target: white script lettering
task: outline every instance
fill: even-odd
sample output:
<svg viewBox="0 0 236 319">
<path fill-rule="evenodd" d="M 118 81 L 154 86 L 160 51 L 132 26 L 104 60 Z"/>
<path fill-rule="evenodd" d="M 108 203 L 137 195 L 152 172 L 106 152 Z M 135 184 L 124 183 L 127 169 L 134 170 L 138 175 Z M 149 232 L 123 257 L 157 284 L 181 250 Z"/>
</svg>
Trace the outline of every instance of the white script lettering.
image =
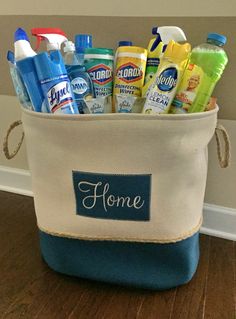
<svg viewBox="0 0 236 319">
<path fill-rule="evenodd" d="M 106 213 L 110 206 L 111 207 L 125 207 L 132 208 L 132 207 L 138 210 L 142 208 L 145 202 L 142 198 L 141 196 L 136 196 L 132 198 L 128 196 L 116 196 L 113 194 L 108 194 L 110 187 L 109 183 L 105 183 L 104 186 L 102 182 L 94 183 L 89 182 L 85 181 L 82 181 L 78 183 L 78 187 L 81 192 L 86 193 L 90 193 L 90 195 L 84 197 L 82 202 L 83 206 L 87 209 L 91 209 L 95 207 L 96 204 L 99 199 L 102 200 L 103 207 Z"/>
</svg>

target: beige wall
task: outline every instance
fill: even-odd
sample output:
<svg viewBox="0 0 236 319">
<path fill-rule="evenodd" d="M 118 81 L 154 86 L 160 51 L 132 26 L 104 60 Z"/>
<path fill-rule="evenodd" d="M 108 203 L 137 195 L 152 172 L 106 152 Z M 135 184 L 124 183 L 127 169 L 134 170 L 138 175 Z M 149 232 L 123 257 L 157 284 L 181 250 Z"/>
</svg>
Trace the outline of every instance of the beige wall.
<svg viewBox="0 0 236 319">
<path fill-rule="evenodd" d="M 88 2 L 80 0 L 71 0 L 67 2 L 63 0 L 44 0 L 36 1 L 28 0 L 14 1 L 1 1 L 1 14 L 16 15 L 63 15 L 110 16 L 234 16 L 236 9 L 236 5 L 235 0 L 228 0 L 224 1 L 220 0 L 209 0 L 205 1 L 201 0 L 196 1 L 182 0 L 170 0 L 166 1 L 156 0 L 149 0 L 145 1 L 139 0 L 121 0 L 117 1 L 107 0 L 91 0 Z"/>
</svg>

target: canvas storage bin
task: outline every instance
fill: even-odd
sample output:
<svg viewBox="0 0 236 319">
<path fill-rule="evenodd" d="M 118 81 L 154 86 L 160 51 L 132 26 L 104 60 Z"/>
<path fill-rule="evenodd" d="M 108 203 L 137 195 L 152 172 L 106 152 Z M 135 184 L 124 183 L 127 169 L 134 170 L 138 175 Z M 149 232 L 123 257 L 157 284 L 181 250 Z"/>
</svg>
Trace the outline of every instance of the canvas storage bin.
<svg viewBox="0 0 236 319">
<path fill-rule="evenodd" d="M 176 115 L 111 114 L 87 115 L 56 115 L 39 113 L 23 110 L 22 121 L 26 139 L 28 158 L 32 179 L 36 215 L 39 229 L 42 255 L 49 266 L 58 272 L 90 279 L 154 289 L 165 289 L 189 282 L 196 270 L 199 258 L 199 231 L 202 221 L 202 212 L 207 173 L 207 146 L 213 135 L 216 127 L 218 109 L 203 113 Z"/>
</svg>

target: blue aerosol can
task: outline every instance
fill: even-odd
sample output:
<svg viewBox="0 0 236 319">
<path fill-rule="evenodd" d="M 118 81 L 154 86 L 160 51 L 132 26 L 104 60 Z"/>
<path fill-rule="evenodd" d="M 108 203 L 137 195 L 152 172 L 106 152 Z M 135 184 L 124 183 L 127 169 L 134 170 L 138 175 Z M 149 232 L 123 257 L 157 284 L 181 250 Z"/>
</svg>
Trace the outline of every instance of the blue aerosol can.
<svg viewBox="0 0 236 319">
<path fill-rule="evenodd" d="M 54 50 L 49 53 L 45 52 L 40 53 L 34 57 L 34 61 L 39 80 L 45 99 L 45 103 L 49 113 L 64 114 L 78 114 L 78 109 L 74 101 L 74 98 L 70 83 L 65 66 L 63 60 L 62 56 L 59 50 Z"/>
</svg>

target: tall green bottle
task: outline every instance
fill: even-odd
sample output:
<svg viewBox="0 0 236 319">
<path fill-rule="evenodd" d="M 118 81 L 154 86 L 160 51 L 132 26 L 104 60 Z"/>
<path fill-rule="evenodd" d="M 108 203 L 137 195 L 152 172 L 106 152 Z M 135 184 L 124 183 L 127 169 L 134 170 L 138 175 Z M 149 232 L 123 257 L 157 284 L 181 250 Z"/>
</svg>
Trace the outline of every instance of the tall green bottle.
<svg viewBox="0 0 236 319">
<path fill-rule="evenodd" d="M 228 61 L 227 55 L 222 47 L 225 45 L 227 38 L 222 35 L 214 33 L 208 34 L 206 43 L 200 45 L 194 48 L 192 51 L 189 63 L 177 92 L 176 98 L 184 103 L 184 107 L 189 113 L 200 112 L 204 111 L 209 101 L 216 84 L 219 80 L 223 72 Z"/>
</svg>

